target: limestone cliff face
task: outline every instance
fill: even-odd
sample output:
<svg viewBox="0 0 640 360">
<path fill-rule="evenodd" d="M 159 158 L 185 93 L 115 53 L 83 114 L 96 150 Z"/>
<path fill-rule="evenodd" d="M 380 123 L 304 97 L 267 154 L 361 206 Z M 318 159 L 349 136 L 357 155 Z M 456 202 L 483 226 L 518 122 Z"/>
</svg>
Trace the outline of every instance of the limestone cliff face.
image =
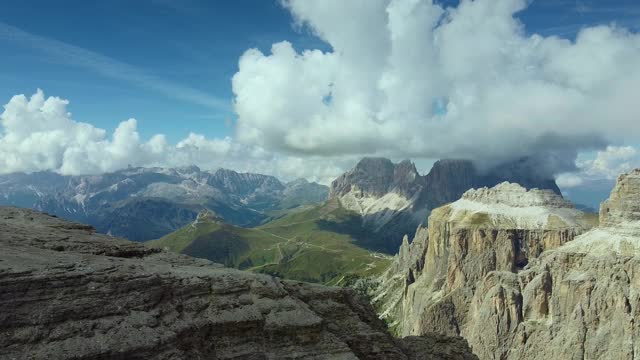
<svg viewBox="0 0 640 360">
<path fill-rule="evenodd" d="M 494 187 L 467 191 L 460 200 L 434 210 L 430 215 L 428 229 L 419 228 L 412 243 L 404 242 L 392 266 L 384 276 L 374 299 L 377 307 L 383 318 L 387 318 L 395 332 L 403 335 L 433 332 L 445 334 L 463 334 L 473 321 L 470 317 L 470 306 L 477 284 L 493 271 L 517 272 L 545 250 L 559 247 L 592 226 L 592 219 L 549 190 L 527 190 L 516 184 L 503 183 Z"/>
<path fill-rule="evenodd" d="M 543 254 L 520 273 L 495 272 L 488 275 L 481 283 L 473 298 L 475 324 L 465 335 L 480 358 L 533 359 L 566 358 L 581 359 L 637 359 L 640 355 L 640 327 L 637 322 L 640 316 L 640 169 L 619 177 L 609 199 L 603 202 L 600 211 L 600 226 L 582 235 L 561 247 Z M 490 327 L 496 331 L 487 332 Z"/>
<path fill-rule="evenodd" d="M 496 255 L 494 269 L 486 273 L 484 265 L 475 267 L 479 273 L 470 274 L 467 259 L 470 255 L 483 259 L 472 245 L 467 246 L 466 256 L 456 257 L 456 245 L 459 232 L 453 224 L 447 229 L 445 225 L 430 231 L 423 273 L 408 288 L 394 315 L 398 315 L 398 327 L 401 332 L 418 334 L 432 331 L 451 334 L 459 334 L 467 339 L 474 352 L 481 359 L 637 359 L 640 353 L 640 327 L 637 323 L 640 314 L 640 169 L 620 177 L 608 200 L 603 203 L 600 212 L 600 225 L 567 242 L 562 238 L 583 230 L 575 227 L 567 228 L 555 235 L 552 245 L 543 247 L 544 252 L 535 257 L 530 255 L 525 269 L 511 268 Z M 431 257 L 432 248 L 434 253 L 443 254 L 448 247 L 447 257 L 458 262 L 453 267 L 438 265 L 438 257 Z M 550 233 L 563 229 L 555 225 L 556 230 L 544 228 L 543 232 Z M 554 245 L 559 242 L 566 242 L 558 248 Z M 435 262 L 431 269 L 428 265 L 434 258 Z M 503 230 L 499 228 L 492 230 L 498 234 Z M 388 299 L 390 295 L 384 295 L 381 300 Z M 500 239 L 491 236 L 494 243 Z M 498 245 L 485 245 L 496 249 Z M 427 275 L 427 282 L 420 281 Z M 495 204 L 504 204 L 503 199 Z M 432 237 L 441 237 L 440 242 Z"/>
<path fill-rule="evenodd" d="M 463 339 L 438 335 L 393 339 L 367 303 L 360 300 L 352 290 L 300 283 L 226 268 L 209 262 L 148 248 L 138 244 L 94 233 L 90 226 L 71 223 L 35 211 L 0 207 L 0 359 L 363 359 L 475 359 Z"/>
<path fill-rule="evenodd" d="M 606 228 L 633 227 L 636 223 L 640 221 L 640 182 L 638 179 L 640 176 L 640 169 L 636 169 L 628 174 L 621 175 L 618 179 L 616 185 L 612 191 L 610 197 L 602 205 L 600 211 L 600 226 Z"/>
</svg>

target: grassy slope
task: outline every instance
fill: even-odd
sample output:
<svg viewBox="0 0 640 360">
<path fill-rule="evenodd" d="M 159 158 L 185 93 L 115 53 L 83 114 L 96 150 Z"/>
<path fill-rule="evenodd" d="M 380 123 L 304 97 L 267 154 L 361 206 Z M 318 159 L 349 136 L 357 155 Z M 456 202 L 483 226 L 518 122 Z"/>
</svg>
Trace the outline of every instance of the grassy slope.
<svg viewBox="0 0 640 360">
<path fill-rule="evenodd" d="M 232 267 L 267 273 L 285 278 L 337 285 L 344 284 L 354 278 L 378 274 L 386 268 L 390 261 L 388 256 L 374 253 L 356 245 L 356 240 L 345 231 L 345 227 L 340 227 L 342 233 L 334 232 L 327 224 L 347 224 L 353 221 L 353 214 L 343 209 L 333 200 L 321 205 L 294 212 L 256 228 L 241 228 L 225 224 L 210 222 L 187 226 L 158 240 L 150 242 L 151 246 L 168 248 L 173 251 L 210 259 Z M 354 228 L 354 232 L 360 231 Z"/>
</svg>

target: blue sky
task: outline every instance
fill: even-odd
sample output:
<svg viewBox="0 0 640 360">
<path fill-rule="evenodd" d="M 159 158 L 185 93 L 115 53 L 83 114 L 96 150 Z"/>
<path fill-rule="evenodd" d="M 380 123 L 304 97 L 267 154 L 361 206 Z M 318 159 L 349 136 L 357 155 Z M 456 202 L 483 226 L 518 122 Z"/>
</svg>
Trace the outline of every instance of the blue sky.
<svg viewBox="0 0 640 360">
<path fill-rule="evenodd" d="M 237 59 L 246 49 L 256 47 L 267 52 L 273 42 L 287 40 L 302 48 L 326 46 L 308 33 L 293 31 L 289 14 L 275 2 L 239 0 L 228 1 L 118 0 L 100 2 L 68 0 L 64 1 L 14 1 L 4 5 L 0 17 L 0 47 L 3 53 L 0 57 L 0 97 L 4 103 L 14 94 L 32 94 L 36 88 L 43 88 L 47 94 L 70 99 L 74 118 L 108 129 L 114 129 L 120 121 L 134 116 L 139 122 L 139 129 L 144 137 L 157 133 L 166 133 L 171 141 L 183 138 L 190 130 L 218 136 L 232 132 L 225 119 L 232 119 L 230 79 L 237 70 Z M 7 40 L 5 25 L 12 26 L 29 34 L 66 43 L 131 66 L 141 73 L 175 86 L 187 87 L 219 101 L 221 106 L 202 104 L 186 99 L 179 99 L 145 84 L 102 75 L 97 63 L 93 69 L 80 66 L 62 56 L 53 55 L 37 48 L 42 44 L 31 46 Z"/>
<path fill-rule="evenodd" d="M 167 134 L 168 140 L 175 142 L 193 130 L 215 138 L 233 134 L 230 79 L 237 70 L 238 59 L 245 50 L 255 47 L 266 53 L 274 42 L 288 40 L 298 49 L 316 48 L 327 50 L 328 46 L 305 30 L 295 29 L 290 14 L 275 1 L 263 0 L 136 0 L 87 1 L 77 0 L 52 1 L 48 0 L 15 1 L 3 0 L 0 18 L 0 100 L 5 103 L 15 94 L 31 94 L 41 87 L 48 94 L 70 99 L 74 118 L 111 131 L 122 121 L 134 116 L 138 121 L 138 128 L 143 138 L 159 132 Z M 566 0 L 536 0 L 520 16 L 528 32 L 572 38 L 580 28 L 587 25 L 617 23 L 635 31 L 640 24 L 640 2 L 636 0 Z M 68 53 L 54 51 L 65 43 L 70 51 L 80 51 L 89 58 L 80 63 L 69 58 Z M 112 75 L 122 69 L 126 70 L 125 76 Z M 451 6 L 458 1 L 446 1 Z"/>
</svg>

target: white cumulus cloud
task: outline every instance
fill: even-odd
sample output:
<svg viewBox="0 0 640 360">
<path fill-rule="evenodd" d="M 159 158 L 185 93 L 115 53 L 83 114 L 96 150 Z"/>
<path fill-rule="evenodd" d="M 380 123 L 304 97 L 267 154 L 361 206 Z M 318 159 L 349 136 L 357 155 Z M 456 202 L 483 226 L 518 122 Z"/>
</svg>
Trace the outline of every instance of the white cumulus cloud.
<svg viewBox="0 0 640 360">
<path fill-rule="evenodd" d="M 258 146 L 240 144 L 229 137 L 212 139 L 200 134 L 192 133 L 174 145 L 168 143 L 164 135 L 158 133 L 145 142 L 138 133 L 136 119 L 131 119 L 121 122 L 112 134 L 91 124 L 74 120 L 67 109 L 69 101 L 56 97 L 45 97 L 43 90 L 39 90 L 30 97 L 16 95 L 4 106 L 4 110 L 0 115 L 0 173 L 44 171 L 50 170 L 69 175 L 105 173 L 132 166 L 179 166 L 195 164 L 208 169 L 223 167 L 243 171 L 258 172 L 275 175 L 285 179 L 305 177 L 326 183 L 349 166 L 354 159 L 349 158 L 334 162 L 325 158 L 286 156 L 271 153 Z"/>
<path fill-rule="evenodd" d="M 636 144 L 640 131 L 640 35 L 615 25 L 582 28 L 575 40 L 529 33 L 514 16 L 528 6 L 525 0 L 462 0 L 456 8 L 445 8 L 429 0 L 281 0 L 296 25 L 310 31 L 328 44 L 331 50 L 296 49 L 287 40 L 273 44 L 269 53 L 249 48 L 239 59 L 237 73 L 232 77 L 233 105 L 238 117 L 234 136 L 214 139 L 195 132 L 173 145 L 161 133 L 145 140 L 138 134 L 136 119 L 124 120 L 113 133 L 73 119 L 67 108 L 70 102 L 38 92 L 31 97 L 13 96 L 0 116 L 0 172 L 52 170 L 65 174 L 85 174 L 112 171 L 128 166 L 179 166 L 193 164 L 209 169 L 220 167 L 275 175 L 285 179 L 303 177 L 327 183 L 351 166 L 363 155 L 389 156 L 395 160 L 411 158 L 425 165 L 438 158 L 466 158 L 492 163 L 534 154 L 536 168 L 548 167 L 550 172 L 574 171 L 557 176 L 563 187 L 577 187 L 586 179 L 612 176 L 640 164 L 637 148 L 623 145 Z M 49 55 L 80 54 L 78 65 L 103 70 L 111 77 L 138 74 L 134 79 L 149 80 L 122 64 L 0 24 L 0 36 L 45 50 Z M 144 82 L 149 88 L 186 93 L 189 101 L 219 106 L 216 101 L 152 79 Z M 597 149 L 593 156 L 575 160 L 578 152 Z"/>
<path fill-rule="evenodd" d="M 604 150 L 598 151 L 594 159 L 587 159 L 578 161 L 578 166 L 586 176 L 601 178 L 615 179 L 619 174 L 628 172 L 635 168 L 640 168 L 640 150 L 632 146 L 609 146 Z"/>
<path fill-rule="evenodd" d="M 239 59 L 239 69 L 232 82 L 238 119 L 237 140 L 273 150 L 303 155 L 376 154 L 391 156 L 432 158 L 455 157 L 500 161 L 539 152 L 564 152 L 574 159 L 577 150 L 601 147 L 606 143 L 621 143 L 640 135 L 640 113 L 636 94 L 640 93 L 640 36 L 615 25 L 584 28 L 573 41 L 553 36 L 528 35 L 514 15 L 526 8 L 526 0 L 463 0 L 457 8 L 444 8 L 429 0 L 367 0 L 346 2 L 339 0 L 288 0 L 281 2 L 292 14 L 297 24 L 306 27 L 331 46 L 331 51 L 310 50 L 298 51 L 285 41 L 273 45 L 269 54 L 250 48 Z"/>
<path fill-rule="evenodd" d="M 610 146 L 587 156 L 581 156 L 576 162 L 576 171 L 559 174 L 556 178 L 557 185 L 564 189 L 568 189 L 587 184 L 594 180 L 599 180 L 604 179 L 611 180 L 615 180 L 619 175 L 640 167 L 640 151 L 637 147 L 631 146 Z"/>
</svg>

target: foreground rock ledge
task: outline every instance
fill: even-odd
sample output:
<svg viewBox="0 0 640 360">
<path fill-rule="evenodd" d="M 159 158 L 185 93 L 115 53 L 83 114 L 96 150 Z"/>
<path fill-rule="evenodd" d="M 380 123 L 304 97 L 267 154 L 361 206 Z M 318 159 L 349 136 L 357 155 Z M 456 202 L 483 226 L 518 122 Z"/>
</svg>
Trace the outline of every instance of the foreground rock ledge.
<svg viewBox="0 0 640 360">
<path fill-rule="evenodd" d="M 281 280 L 276 278 L 229 269 L 209 262 L 146 248 L 138 244 L 97 234 L 88 226 L 71 223 L 40 213 L 23 209 L 0 207 L 0 359 L 19 359 L 298 359 L 476 359 L 463 339 L 438 335 L 393 339 L 368 305 L 360 300 L 351 290 Z"/>
</svg>

